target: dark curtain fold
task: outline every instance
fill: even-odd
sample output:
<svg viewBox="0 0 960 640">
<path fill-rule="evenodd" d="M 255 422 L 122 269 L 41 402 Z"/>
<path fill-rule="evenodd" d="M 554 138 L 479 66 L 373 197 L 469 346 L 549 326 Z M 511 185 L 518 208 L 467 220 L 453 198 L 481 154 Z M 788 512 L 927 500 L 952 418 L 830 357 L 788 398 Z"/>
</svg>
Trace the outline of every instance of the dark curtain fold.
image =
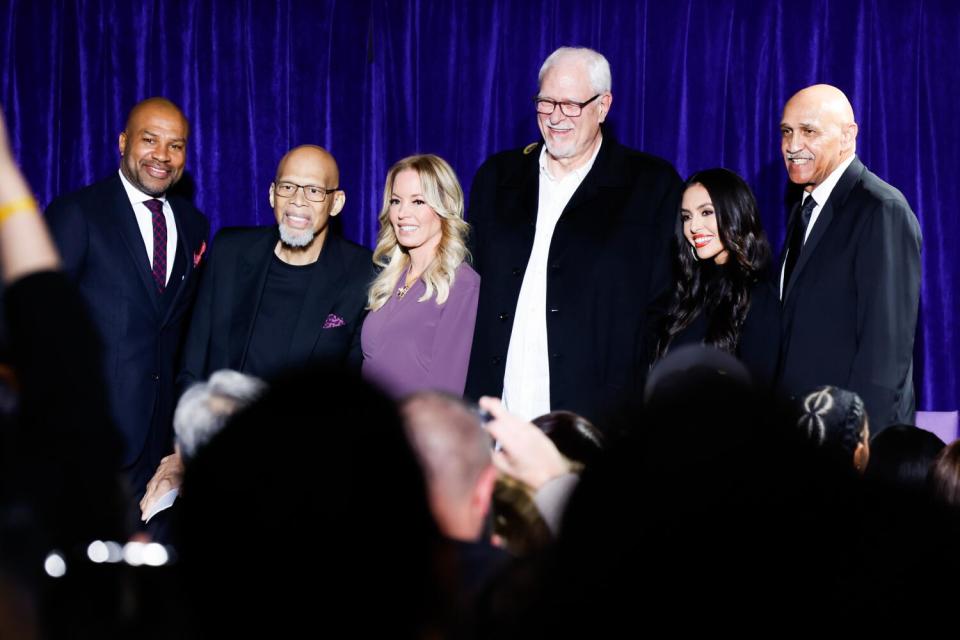
<svg viewBox="0 0 960 640">
<path fill-rule="evenodd" d="M 836 84 L 851 97 L 860 127 L 858 154 L 874 172 L 901 189 L 919 216 L 924 235 L 922 304 L 916 352 L 920 408 L 950 411 L 958 406 L 960 279 L 958 252 L 950 239 L 959 192 L 955 172 L 960 156 L 953 92 L 960 83 L 953 43 L 960 28 L 960 5 L 953 1 L 815 0 L 805 3 L 768 0 L 689 0 L 682 2 L 591 0 L 279 1 L 195 0 L 88 1 L 0 0 L 0 100 L 7 112 L 16 151 L 42 203 L 117 170 L 117 138 L 130 105 L 149 95 L 165 95 L 182 105 L 192 125 L 185 190 L 217 227 L 271 223 L 266 193 L 278 159 L 290 146 L 313 141 L 336 155 L 348 200 L 340 222 L 347 237 L 371 246 L 375 240 L 385 172 L 392 162 L 412 152 L 434 152 L 450 160 L 468 191 L 474 171 L 488 154 L 538 139 L 531 102 L 541 61 L 557 45 L 580 44 L 597 48 L 610 59 L 614 81 L 610 128 L 622 142 L 669 159 L 684 176 L 705 167 L 725 166 L 742 174 L 756 191 L 768 234 L 777 248 L 782 244 L 786 219 L 786 178 L 779 155 L 778 125 L 783 103 L 796 90 L 815 81 Z"/>
</svg>

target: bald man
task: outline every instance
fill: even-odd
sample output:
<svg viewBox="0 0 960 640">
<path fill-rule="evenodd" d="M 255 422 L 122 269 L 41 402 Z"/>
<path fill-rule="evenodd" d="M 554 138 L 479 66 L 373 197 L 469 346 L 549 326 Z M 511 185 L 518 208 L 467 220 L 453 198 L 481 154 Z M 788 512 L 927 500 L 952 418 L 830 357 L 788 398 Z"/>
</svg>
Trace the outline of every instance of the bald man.
<svg viewBox="0 0 960 640">
<path fill-rule="evenodd" d="M 181 110 L 166 98 L 150 98 L 134 106 L 118 139 L 120 166 L 117 174 L 74 193 L 57 198 L 46 210 L 47 220 L 61 254 L 65 271 L 77 283 L 101 337 L 103 362 L 113 419 L 123 438 L 122 466 L 135 494 L 140 494 L 161 457 L 172 449 L 175 368 L 198 278 L 196 268 L 210 230 L 207 221 L 189 202 L 167 193 L 183 177 L 189 126 Z"/>
<path fill-rule="evenodd" d="M 790 181 L 802 188 L 802 199 L 793 206 L 781 265 L 782 337 L 779 379 L 782 389 L 797 397 L 819 386 L 832 385 L 855 392 L 864 400 L 873 432 L 892 424 L 914 422 L 912 356 L 919 301 L 921 236 L 918 220 L 901 193 L 869 171 L 856 156 L 857 125 L 851 105 L 840 89 L 827 85 L 815 85 L 799 91 L 786 104 L 780 126 L 782 153 Z"/>
<path fill-rule="evenodd" d="M 329 221 L 343 210 L 347 195 L 339 187 L 339 169 L 333 156 L 319 146 L 305 145 L 290 150 L 279 162 L 275 179 L 269 186 L 267 194 L 278 224 L 270 227 L 224 229 L 216 236 L 202 280 L 185 347 L 184 365 L 179 380 L 181 388 L 224 367 L 267 379 L 286 368 L 317 360 L 358 368 L 361 360 L 360 329 L 366 303 L 367 287 L 373 275 L 370 251 L 330 233 Z"/>
</svg>

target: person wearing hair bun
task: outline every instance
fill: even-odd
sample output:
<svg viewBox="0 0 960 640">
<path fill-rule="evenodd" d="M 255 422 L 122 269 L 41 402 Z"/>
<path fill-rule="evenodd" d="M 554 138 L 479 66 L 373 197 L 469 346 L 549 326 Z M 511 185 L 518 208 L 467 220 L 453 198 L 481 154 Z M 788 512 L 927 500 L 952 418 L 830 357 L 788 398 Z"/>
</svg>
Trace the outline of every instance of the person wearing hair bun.
<svg viewBox="0 0 960 640">
<path fill-rule="evenodd" d="M 399 161 L 389 170 L 385 185 L 378 240 L 372 261 L 382 270 L 368 289 L 368 313 L 362 329 L 363 375 L 397 399 L 419 390 L 441 390 L 461 396 L 464 390 L 476 316 L 480 278 L 467 262 L 470 256 L 465 244 L 470 226 L 463 220 L 464 204 L 463 193 L 453 169 L 441 158 L 430 154 L 410 156 Z"/>
<path fill-rule="evenodd" d="M 703 343 L 733 354 L 745 363 L 758 385 L 771 386 L 775 375 L 779 350 L 779 301 L 767 272 L 771 250 L 761 225 L 757 204 L 749 187 L 737 174 L 718 167 L 696 173 L 685 182 L 680 211 L 675 224 L 675 238 L 677 245 L 678 281 L 654 351 L 657 361 L 677 345 Z"/>
</svg>

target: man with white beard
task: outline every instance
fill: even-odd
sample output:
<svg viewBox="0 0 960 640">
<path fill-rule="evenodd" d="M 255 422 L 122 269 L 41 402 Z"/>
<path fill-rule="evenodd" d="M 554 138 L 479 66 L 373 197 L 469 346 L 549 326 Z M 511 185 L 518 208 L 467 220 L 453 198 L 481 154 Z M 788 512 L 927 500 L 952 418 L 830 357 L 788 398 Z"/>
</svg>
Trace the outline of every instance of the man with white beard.
<svg viewBox="0 0 960 640">
<path fill-rule="evenodd" d="M 359 369 L 361 359 L 360 330 L 365 312 L 368 285 L 374 275 L 370 251 L 329 232 L 328 221 L 342 211 L 346 196 L 339 186 L 339 169 L 333 156 L 320 146 L 304 145 L 290 150 L 280 161 L 268 194 L 277 222 L 277 227 L 227 228 L 217 234 L 205 266 L 184 349 L 184 363 L 177 381 L 181 392 L 195 382 L 205 381 L 215 370 L 231 369 L 260 378 L 270 378 L 285 369 L 319 361 Z M 184 465 L 177 452 L 163 458 L 140 505 L 145 518 L 155 500 L 180 484 Z"/>
<path fill-rule="evenodd" d="M 181 389 L 219 369 L 228 368 L 267 379 L 286 368 L 318 360 L 358 368 L 361 360 L 359 341 L 368 284 L 372 277 L 371 252 L 329 232 L 329 220 L 343 209 L 346 195 L 339 187 L 339 169 L 333 156 L 321 147 L 306 144 L 290 150 L 281 160 L 267 194 L 278 224 L 274 227 L 224 229 L 216 235 L 202 280 L 186 343 L 184 365 L 178 380 Z"/>
<path fill-rule="evenodd" d="M 656 327 L 656 310 L 670 286 L 674 223 L 678 215 L 682 182 L 673 167 L 662 159 L 619 145 L 605 124 L 613 102 L 610 66 L 602 55 L 592 49 L 563 47 L 552 53 L 541 66 L 533 108 L 543 141 L 491 156 L 477 172 L 470 194 L 468 218 L 474 229 L 473 247 L 474 267 L 483 278 L 466 390 L 468 397 L 501 396 L 509 411 L 528 420 L 555 410 L 569 410 L 600 423 L 607 408 L 640 392 L 647 369 L 645 335 Z"/>
</svg>

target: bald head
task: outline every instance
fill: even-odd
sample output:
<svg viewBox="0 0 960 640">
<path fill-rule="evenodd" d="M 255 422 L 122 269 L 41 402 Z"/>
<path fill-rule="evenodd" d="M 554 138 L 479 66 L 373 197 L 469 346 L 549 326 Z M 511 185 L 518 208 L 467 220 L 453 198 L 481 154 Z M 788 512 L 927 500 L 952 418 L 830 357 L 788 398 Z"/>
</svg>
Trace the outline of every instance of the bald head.
<svg viewBox="0 0 960 640">
<path fill-rule="evenodd" d="M 278 164 L 276 175 L 278 181 L 284 173 L 287 164 L 292 162 L 301 165 L 314 165 L 318 171 L 322 172 L 330 184 L 318 185 L 330 188 L 339 186 L 339 168 L 333 156 L 326 150 L 320 146 L 307 144 L 298 146 L 290 150 L 283 156 Z"/>
<path fill-rule="evenodd" d="M 803 89 L 792 96 L 785 106 L 780 127 L 782 136 L 781 147 L 790 180 L 810 191 L 820 185 L 837 167 L 855 153 L 858 129 L 851 104 L 842 91 L 830 85 L 818 84 Z"/>
<path fill-rule="evenodd" d="M 432 512 L 442 532 L 449 537 L 461 540 L 476 540 L 481 532 L 485 517 L 489 509 L 496 473 L 492 463 L 489 437 L 477 418 L 460 399 L 437 392 L 422 392 L 413 395 L 402 404 L 401 411 L 407 436 L 421 464 L 427 484 Z"/>
<path fill-rule="evenodd" d="M 819 84 L 802 89 L 793 95 L 787 104 L 788 108 L 793 103 L 815 109 L 832 119 L 841 126 L 855 122 L 853 109 L 845 94 L 839 89 L 831 85 Z"/>
<path fill-rule="evenodd" d="M 136 130 L 142 119 L 158 115 L 172 120 L 179 119 L 183 129 L 185 138 L 189 133 L 189 122 L 181 110 L 175 103 L 164 97 L 150 97 L 136 104 L 129 112 L 125 125 L 125 132 L 129 133 Z"/>
</svg>

